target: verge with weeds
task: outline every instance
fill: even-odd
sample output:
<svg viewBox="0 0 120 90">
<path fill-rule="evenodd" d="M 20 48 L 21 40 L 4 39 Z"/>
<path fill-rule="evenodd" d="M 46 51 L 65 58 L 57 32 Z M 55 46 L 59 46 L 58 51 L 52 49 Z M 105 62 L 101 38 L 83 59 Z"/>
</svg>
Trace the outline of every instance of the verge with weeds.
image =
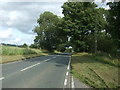
<svg viewBox="0 0 120 90">
<path fill-rule="evenodd" d="M 110 58 L 110 57 L 104 54 L 96 54 L 80 53 L 76 53 L 78 54 L 73 54 L 72 57 L 71 64 L 72 70 L 72 74 L 76 77 L 80 79 L 80 81 L 81 81 L 87 84 L 92 87 L 97 88 L 117 88 L 119 87 L 119 83 L 120 83 L 118 80 L 119 75 L 118 74 L 118 70 L 120 67 L 120 65 L 118 59 L 114 58 Z"/>
</svg>

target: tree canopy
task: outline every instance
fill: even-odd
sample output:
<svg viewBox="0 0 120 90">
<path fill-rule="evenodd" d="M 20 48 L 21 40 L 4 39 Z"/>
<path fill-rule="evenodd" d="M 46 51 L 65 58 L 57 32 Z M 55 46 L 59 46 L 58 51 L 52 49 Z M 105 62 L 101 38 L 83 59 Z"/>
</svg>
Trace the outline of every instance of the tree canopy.
<svg viewBox="0 0 120 90">
<path fill-rule="evenodd" d="M 104 29 L 105 27 L 104 28 L 105 22 L 106 24 L 102 11 L 105 9 L 100 8 L 96 8 L 97 6 L 95 3 L 91 2 L 67 2 L 62 6 L 63 10 L 64 18 L 63 16 L 64 21 L 64 25 L 63 30 L 69 34 L 67 35 L 71 37 L 70 43 L 71 42 L 73 44 L 74 50 L 79 52 L 80 51 L 84 51 L 86 49 L 87 45 L 86 45 L 84 40 L 83 39 L 91 34 L 95 34 L 96 31 L 97 33 Z"/>
<path fill-rule="evenodd" d="M 63 9 L 62 13 L 64 14 L 64 17 L 61 18 L 51 12 L 46 11 L 40 15 L 40 16 L 37 21 L 38 25 L 38 26 L 35 27 L 33 31 L 38 34 L 36 35 L 34 42 L 35 42 L 33 46 L 39 48 L 46 49 L 50 51 L 58 50 L 61 51 L 66 51 L 85 52 L 97 52 L 97 50 L 103 52 L 112 52 L 116 47 L 115 42 L 119 43 L 120 41 L 120 34 L 119 36 L 120 28 L 120 12 L 119 8 L 120 6 L 120 2 L 112 3 L 108 3 L 109 7 L 110 5 L 110 10 L 106 10 L 103 8 L 98 8 L 96 4 L 93 2 L 65 2 L 61 8 Z M 68 50 L 66 50 L 70 48 L 68 47 L 72 47 L 72 50 Z"/>
<path fill-rule="evenodd" d="M 107 18 L 108 24 L 108 28 L 107 29 L 108 33 L 112 36 L 113 39 L 114 37 L 115 43 L 116 43 L 118 48 L 120 48 L 120 2 L 112 2 L 114 3 L 110 2 L 108 3 L 106 4 L 108 4 L 110 8 L 109 13 Z"/>
<path fill-rule="evenodd" d="M 54 50 L 52 49 L 56 47 L 57 41 L 57 30 L 56 32 L 57 25 L 59 21 L 59 17 L 58 16 L 53 14 L 54 13 L 48 12 L 47 11 L 45 12 L 44 13 L 40 15 L 39 20 L 38 18 L 37 22 L 39 25 L 34 28 L 34 32 L 38 34 L 37 35 L 34 41 L 35 41 L 35 42 L 40 48 L 49 50 L 50 51 Z"/>
</svg>

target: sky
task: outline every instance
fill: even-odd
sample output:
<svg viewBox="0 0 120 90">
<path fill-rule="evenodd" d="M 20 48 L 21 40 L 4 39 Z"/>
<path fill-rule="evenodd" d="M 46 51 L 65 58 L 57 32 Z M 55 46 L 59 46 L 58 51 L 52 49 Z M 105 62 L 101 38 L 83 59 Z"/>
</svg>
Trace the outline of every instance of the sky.
<svg viewBox="0 0 120 90">
<path fill-rule="evenodd" d="M 41 14 L 45 11 L 49 11 L 61 17 L 65 16 L 62 14 L 62 10 L 61 6 L 62 6 L 64 2 L 1 2 L 0 5 L 0 43 L 7 43 L 12 44 L 21 45 L 25 43 L 27 43 L 29 45 L 33 43 L 34 43 L 34 39 L 36 35 L 33 31 L 32 31 L 37 24 L 37 19 L 38 19 L 40 14 Z M 97 3 L 98 5 L 106 8 L 107 9 L 110 7 L 104 5 L 100 3 Z"/>
</svg>

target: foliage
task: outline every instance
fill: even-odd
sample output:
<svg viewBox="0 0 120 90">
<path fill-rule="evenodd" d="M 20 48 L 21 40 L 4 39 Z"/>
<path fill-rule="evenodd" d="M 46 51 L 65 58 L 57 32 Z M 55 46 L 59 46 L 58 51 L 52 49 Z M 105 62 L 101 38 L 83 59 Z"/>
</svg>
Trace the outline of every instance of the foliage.
<svg viewBox="0 0 120 90">
<path fill-rule="evenodd" d="M 102 52 L 113 53 L 117 51 L 116 43 L 118 44 L 117 46 L 119 47 L 119 29 L 120 25 L 119 21 L 119 3 L 109 3 L 110 8 L 112 8 L 109 11 L 102 8 L 98 8 L 96 4 L 93 2 L 65 2 L 62 7 L 63 9 L 63 11 L 64 17 L 62 18 L 59 17 L 50 12 L 44 12 L 43 15 L 42 13 L 37 21 L 37 22 L 39 25 L 34 28 L 34 32 L 38 34 L 37 35 L 35 38 L 34 42 L 35 43 L 30 46 L 34 48 L 38 48 L 45 49 L 51 51 L 57 50 L 62 52 L 66 51 L 85 52 L 94 52 L 98 51 Z M 73 50 L 65 50 L 71 45 Z"/>
<path fill-rule="evenodd" d="M 22 46 L 23 48 L 27 48 L 28 46 L 25 42 Z"/>
<path fill-rule="evenodd" d="M 100 32 L 102 33 L 97 34 L 96 38 L 97 36 L 97 47 L 98 51 L 110 53 L 114 53 L 115 49 L 116 51 L 116 46 L 112 38 L 108 35 L 107 36 L 105 32 Z M 95 49 L 94 44 L 95 44 L 94 40 L 94 36 L 92 35 L 89 36 L 84 39 L 84 40 L 87 45 L 86 51 L 87 50 L 89 52 L 94 52 L 94 47 Z"/>
<path fill-rule="evenodd" d="M 107 31 L 112 37 L 113 38 L 114 38 L 115 43 L 116 43 L 118 48 L 120 48 L 120 1 L 118 2 L 112 2 L 114 3 L 110 2 L 106 4 L 108 4 L 110 8 L 109 13 L 107 17 L 108 27 L 107 26 Z"/>
<path fill-rule="evenodd" d="M 47 50 L 51 51 L 55 50 L 53 49 L 56 48 L 56 45 L 58 41 L 57 38 L 58 40 L 57 36 L 57 32 L 56 28 L 57 30 L 57 25 L 59 21 L 59 20 L 58 16 L 53 14 L 54 13 L 48 12 L 44 12 L 44 13 L 40 15 L 39 20 L 38 18 L 37 22 L 39 25 L 34 28 L 34 32 L 38 34 L 37 35 L 34 41 L 36 42 L 34 43 L 38 45 L 37 46 L 43 49 L 47 49 Z"/>
<path fill-rule="evenodd" d="M 64 52 L 65 50 L 65 44 L 59 44 L 57 48 L 58 51 Z"/>
<path fill-rule="evenodd" d="M 36 44 L 32 44 L 31 43 L 30 48 L 37 48 L 37 45 Z"/>
<path fill-rule="evenodd" d="M 99 32 L 105 28 L 105 22 L 106 24 L 104 17 L 103 18 L 103 13 L 104 9 L 100 8 L 95 8 L 98 6 L 95 3 L 91 2 L 67 2 L 62 6 L 63 10 L 64 18 L 63 16 L 64 21 L 64 25 L 63 29 L 66 33 L 67 31 L 67 36 L 71 37 L 70 43 L 71 42 L 74 49 L 74 51 L 78 52 L 81 51 L 85 51 L 86 46 L 87 47 L 84 40 L 82 40 L 86 37 L 84 36 L 87 36 L 91 34 L 93 34 L 93 35 L 97 32 Z"/>
</svg>

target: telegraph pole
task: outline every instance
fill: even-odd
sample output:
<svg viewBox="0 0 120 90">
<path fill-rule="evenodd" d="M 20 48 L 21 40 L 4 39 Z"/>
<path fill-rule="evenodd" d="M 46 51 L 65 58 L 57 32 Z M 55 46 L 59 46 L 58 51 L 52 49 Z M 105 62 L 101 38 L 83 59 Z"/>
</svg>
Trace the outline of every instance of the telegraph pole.
<svg viewBox="0 0 120 90">
<path fill-rule="evenodd" d="M 95 55 L 97 52 L 97 31 L 95 29 Z"/>
</svg>

